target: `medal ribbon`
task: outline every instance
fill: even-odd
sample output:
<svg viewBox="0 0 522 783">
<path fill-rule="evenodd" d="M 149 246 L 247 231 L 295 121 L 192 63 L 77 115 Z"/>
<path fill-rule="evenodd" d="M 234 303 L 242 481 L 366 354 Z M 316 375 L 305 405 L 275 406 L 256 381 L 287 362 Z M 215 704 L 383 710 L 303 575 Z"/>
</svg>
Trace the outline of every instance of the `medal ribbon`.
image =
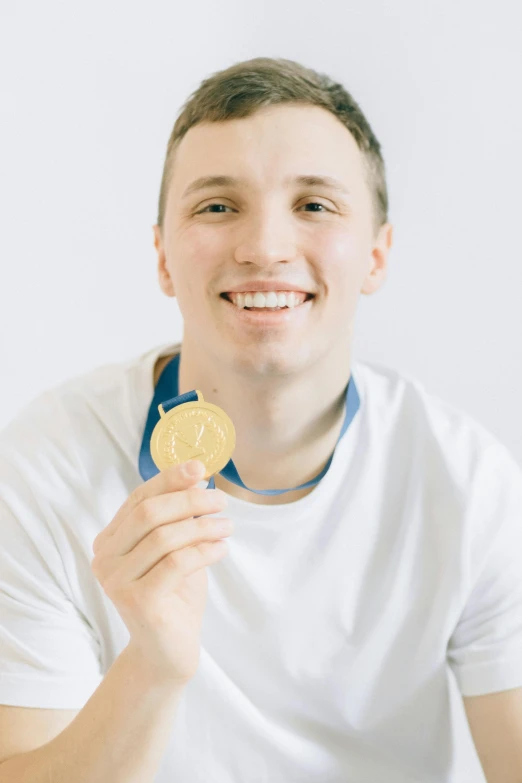
<svg viewBox="0 0 522 783">
<path fill-rule="evenodd" d="M 141 445 L 139 457 L 139 471 L 142 478 L 146 481 L 160 472 L 153 460 L 150 451 L 150 443 L 153 430 L 160 418 L 159 405 L 161 404 L 165 413 L 177 406 L 189 402 L 198 402 L 198 397 L 195 390 L 179 395 L 179 369 L 180 353 L 177 353 L 165 367 L 160 377 L 149 409 Z M 257 494 L 270 495 L 276 495 L 313 486 L 319 482 L 328 471 L 334 455 L 335 448 L 325 467 L 315 478 L 297 487 L 286 489 L 258 490 L 248 488 L 242 481 L 232 460 L 232 458 L 219 473 L 228 481 Z M 352 421 L 360 406 L 360 399 L 354 379 L 351 373 L 346 392 L 345 417 L 336 447 Z M 207 489 L 215 489 L 214 476 L 211 475 Z"/>
</svg>

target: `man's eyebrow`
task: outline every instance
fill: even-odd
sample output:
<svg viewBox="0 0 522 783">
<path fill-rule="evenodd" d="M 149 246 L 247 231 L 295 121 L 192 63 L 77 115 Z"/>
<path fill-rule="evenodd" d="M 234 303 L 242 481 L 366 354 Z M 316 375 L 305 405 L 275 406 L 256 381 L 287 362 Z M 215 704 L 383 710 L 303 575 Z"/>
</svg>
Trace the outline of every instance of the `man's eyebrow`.
<svg viewBox="0 0 522 783">
<path fill-rule="evenodd" d="M 184 192 L 182 196 L 183 199 L 198 191 L 212 187 L 239 186 L 246 184 L 244 180 L 230 176 L 220 175 L 204 176 L 197 179 L 190 184 Z M 335 178 L 330 176 L 308 175 L 302 175 L 294 177 L 290 177 L 285 180 L 283 184 L 287 186 L 291 184 L 305 186 L 322 186 L 336 191 L 345 195 L 349 195 L 349 192 L 343 183 Z"/>
</svg>

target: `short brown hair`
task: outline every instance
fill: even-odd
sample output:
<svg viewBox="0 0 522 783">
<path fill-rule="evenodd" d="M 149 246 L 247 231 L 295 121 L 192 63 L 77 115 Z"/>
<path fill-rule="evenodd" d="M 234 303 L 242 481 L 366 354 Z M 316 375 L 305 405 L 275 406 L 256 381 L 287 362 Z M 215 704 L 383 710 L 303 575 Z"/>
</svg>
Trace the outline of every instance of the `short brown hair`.
<svg viewBox="0 0 522 783">
<path fill-rule="evenodd" d="M 181 140 L 190 128 L 201 122 L 218 122 L 250 116 L 263 107 L 287 103 L 295 103 L 313 105 L 325 108 L 337 117 L 351 133 L 363 155 L 366 172 L 366 180 L 372 196 L 375 234 L 388 219 L 389 206 L 384 163 L 380 145 L 358 104 L 344 87 L 327 76 L 288 59 L 260 57 L 237 63 L 226 69 L 215 73 L 201 83 L 198 89 L 191 94 L 183 106 L 175 123 L 168 142 L 160 190 L 157 223 L 162 230 L 175 151 Z"/>
</svg>

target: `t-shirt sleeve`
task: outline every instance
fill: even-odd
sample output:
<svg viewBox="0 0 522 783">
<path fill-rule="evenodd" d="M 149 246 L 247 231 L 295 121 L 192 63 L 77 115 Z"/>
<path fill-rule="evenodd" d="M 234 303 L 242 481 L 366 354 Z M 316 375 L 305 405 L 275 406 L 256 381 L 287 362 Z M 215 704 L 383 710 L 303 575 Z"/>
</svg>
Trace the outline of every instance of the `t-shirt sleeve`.
<svg viewBox="0 0 522 783">
<path fill-rule="evenodd" d="M 81 709 L 103 678 L 100 665 L 100 645 L 92 628 L 72 599 L 62 558 L 56 539 L 56 532 L 50 523 L 52 502 L 35 492 L 31 485 L 0 453 L 0 704 L 36 708 Z"/>
<path fill-rule="evenodd" d="M 448 644 L 447 658 L 463 696 L 480 695 L 522 686 L 522 470 L 506 447 L 497 442 L 486 449 L 475 476 L 474 487 L 467 510 L 470 541 L 467 564 L 470 587 L 464 608 Z"/>
</svg>

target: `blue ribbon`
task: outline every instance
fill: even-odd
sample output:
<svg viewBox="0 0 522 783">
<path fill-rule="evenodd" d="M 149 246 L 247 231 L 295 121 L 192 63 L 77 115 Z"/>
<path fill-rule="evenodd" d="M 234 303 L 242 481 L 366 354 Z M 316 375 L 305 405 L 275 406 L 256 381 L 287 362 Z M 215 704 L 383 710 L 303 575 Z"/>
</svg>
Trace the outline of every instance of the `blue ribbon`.
<svg viewBox="0 0 522 783">
<path fill-rule="evenodd" d="M 150 442 L 153 430 L 160 418 L 159 405 L 161 404 L 165 413 L 175 407 L 184 403 L 197 401 L 198 397 L 195 390 L 179 395 L 179 370 L 180 354 L 178 352 L 164 368 L 158 381 L 148 413 L 139 456 L 139 471 L 142 478 L 146 481 L 160 472 L 153 460 L 150 451 Z M 324 477 L 330 466 L 335 452 L 335 448 L 325 467 L 315 478 L 297 487 L 286 489 L 258 490 L 249 488 L 243 483 L 231 458 L 219 473 L 230 482 L 257 494 L 270 495 L 277 495 L 314 486 Z M 336 447 L 351 423 L 360 406 L 360 398 L 354 381 L 353 374 L 351 374 L 346 391 L 345 417 Z M 207 489 L 215 489 L 214 476 L 211 476 Z"/>
</svg>

